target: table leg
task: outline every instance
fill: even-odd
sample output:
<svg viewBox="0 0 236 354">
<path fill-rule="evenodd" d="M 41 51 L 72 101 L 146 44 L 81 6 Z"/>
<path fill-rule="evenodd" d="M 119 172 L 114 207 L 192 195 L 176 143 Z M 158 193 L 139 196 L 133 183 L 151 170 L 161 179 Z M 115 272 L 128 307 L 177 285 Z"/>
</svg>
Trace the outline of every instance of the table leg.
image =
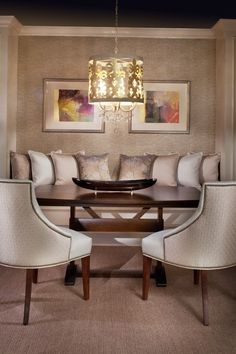
<svg viewBox="0 0 236 354">
<path fill-rule="evenodd" d="M 157 264 L 155 268 L 155 272 L 156 286 L 159 287 L 165 287 L 167 284 L 166 274 L 164 266 L 163 267 L 162 262 L 158 261 L 157 260 Z"/>
<path fill-rule="evenodd" d="M 165 269 L 162 263 L 163 262 L 157 261 L 157 264 L 155 268 L 155 272 L 156 286 L 159 287 L 165 287 L 167 284 L 166 274 Z M 158 208 L 158 221 L 162 227 L 163 230 L 164 228 L 163 209 L 164 208 Z"/>
<path fill-rule="evenodd" d="M 70 213 L 69 224 L 69 228 L 72 229 L 73 229 L 73 228 L 75 224 L 75 206 L 71 206 L 70 209 Z"/>
<path fill-rule="evenodd" d="M 75 283 L 77 272 L 77 267 L 74 261 L 71 261 L 67 267 L 65 276 L 64 280 L 64 284 L 67 286 L 73 286 Z"/>
<path fill-rule="evenodd" d="M 64 284 L 67 286 L 72 286 L 75 284 L 77 271 L 77 267 L 74 261 L 71 261 L 67 266 L 66 272 L 64 280 Z M 75 208 L 76 207 L 72 206 L 70 208 L 70 215 L 69 224 L 69 228 L 73 229 L 73 228 L 75 221 Z"/>
</svg>

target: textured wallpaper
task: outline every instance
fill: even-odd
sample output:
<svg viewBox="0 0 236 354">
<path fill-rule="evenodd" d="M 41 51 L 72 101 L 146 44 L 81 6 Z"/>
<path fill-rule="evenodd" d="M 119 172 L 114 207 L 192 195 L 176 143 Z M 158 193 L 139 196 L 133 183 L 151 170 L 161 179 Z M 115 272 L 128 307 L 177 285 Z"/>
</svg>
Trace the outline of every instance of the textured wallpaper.
<svg viewBox="0 0 236 354">
<path fill-rule="evenodd" d="M 17 151 L 25 153 L 28 149 L 47 152 L 61 148 L 64 152 L 75 152 L 83 149 L 88 154 L 111 152 L 109 159 L 112 171 L 117 164 L 120 153 L 129 155 L 140 154 L 145 152 L 156 153 L 198 151 L 213 152 L 215 143 L 215 40 L 185 39 L 141 39 L 127 38 L 119 39 L 119 52 L 123 54 L 142 55 L 144 60 L 144 80 L 187 80 L 191 81 L 190 104 L 190 134 L 134 134 L 128 133 L 128 122 L 122 122 L 116 127 L 110 123 L 106 123 L 105 133 L 68 133 L 42 132 L 43 106 L 43 78 L 88 79 L 88 60 L 91 55 L 114 53 L 114 39 L 99 38 L 63 37 L 20 37 L 19 42 L 18 85 L 18 93 L 17 102 L 18 106 L 17 127 Z"/>
</svg>

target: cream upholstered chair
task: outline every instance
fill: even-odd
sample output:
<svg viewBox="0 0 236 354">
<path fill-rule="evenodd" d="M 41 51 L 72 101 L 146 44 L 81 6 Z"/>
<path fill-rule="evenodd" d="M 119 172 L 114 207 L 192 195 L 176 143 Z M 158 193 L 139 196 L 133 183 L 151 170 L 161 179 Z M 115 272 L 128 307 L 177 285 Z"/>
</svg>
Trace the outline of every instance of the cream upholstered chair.
<svg viewBox="0 0 236 354">
<path fill-rule="evenodd" d="M 67 263 L 74 260 L 82 259 L 82 271 L 84 294 L 84 300 L 89 299 L 89 265 L 92 243 L 91 238 L 70 229 L 57 227 L 46 218 L 39 207 L 35 196 L 33 183 L 31 181 L 5 180 L 0 179 L 0 222 L 1 226 L 0 233 L 0 265 L 9 267 L 26 269 L 26 278 L 25 299 L 23 325 L 28 325 L 31 295 L 32 281 L 37 282 L 37 270 L 41 268 L 51 267 Z"/>
<path fill-rule="evenodd" d="M 204 325 L 209 325 L 208 302 L 207 279 L 207 271 L 232 267 L 236 265 L 236 219 L 235 215 L 236 205 L 236 182 L 216 182 L 203 184 L 199 205 L 193 216 L 182 225 L 174 229 L 161 231 L 150 235 L 143 239 L 142 243 L 143 261 L 143 299 L 146 300 L 148 296 L 151 265 L 152 258 L 165 263 L 179 267 L 193 269 L 195 273 L 194 283 L 197 285 L 199 272 L 201 275 L 203 313 L 203 321 Z"/>
</svg>

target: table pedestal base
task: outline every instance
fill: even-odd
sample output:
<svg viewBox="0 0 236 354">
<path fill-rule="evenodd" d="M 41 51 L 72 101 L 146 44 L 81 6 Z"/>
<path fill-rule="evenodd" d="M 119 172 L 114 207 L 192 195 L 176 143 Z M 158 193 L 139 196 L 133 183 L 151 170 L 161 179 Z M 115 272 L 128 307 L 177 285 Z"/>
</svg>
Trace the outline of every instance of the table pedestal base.
<svg viewBox="0 0 236 354">
<path fill-rule="evenodd" d="M 159 287 L 165 287 L 167 284 L 166 274 L 165 269 L 162 263 L 163 262 L 157 261 L 157 264 L 155 268 L 155 277 L 154 275 L 156 282 L 156 286 Z"/>
<path fill-rule="evenodd" d="M 143 272 L 142 271 L 132 270 L 123 270 L 118 269 L 114 270 L 91 270 L 90 273 L 90 277 L 96 277 L 115 278 L 142 278 L 143 274 Z M 74 261 L 67 266 L 66 274 L 65 275 L 64 284 L 67 286 L 71 286 L 75 285 L 76 277 L 81 277 L 82 275 L 81 271 L 78 268 Z M 155 272 L 151 274 L 151 278 L 154 278 L 156 282 L 156 286 L 159 287 L 165 287 L 166 285 L 166 278 L 165 269 L 161 262 L 158 262 L 158 263 L 155 269 Z"/>
</svg>

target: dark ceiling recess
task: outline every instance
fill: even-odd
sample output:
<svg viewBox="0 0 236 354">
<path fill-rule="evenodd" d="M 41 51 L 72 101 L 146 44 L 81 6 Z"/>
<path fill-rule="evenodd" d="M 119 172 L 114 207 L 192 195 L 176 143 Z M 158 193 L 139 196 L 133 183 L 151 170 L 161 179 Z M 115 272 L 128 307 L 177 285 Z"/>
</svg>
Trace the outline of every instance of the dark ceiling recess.
<svg viewBox="0 0 236 354">
<path fill-rule="evenodd" d="M 228 0 L 210 2 L 212 1 L 168 0 L 169 1 L 149 0 L 139 2 L 136 0 L 119 0 L 119 27 L 181 27 L 210 28 L 221 18 L 236 19 L 236 7 L 233 2 Z M 5 15 L 15 16 L 23 25 L 67 26 L 115 26 L 115 0 L 41 0 L 37 2 L 33 2 L 29 0 L 0 0 L 0 16 Z"/>
</svg>

